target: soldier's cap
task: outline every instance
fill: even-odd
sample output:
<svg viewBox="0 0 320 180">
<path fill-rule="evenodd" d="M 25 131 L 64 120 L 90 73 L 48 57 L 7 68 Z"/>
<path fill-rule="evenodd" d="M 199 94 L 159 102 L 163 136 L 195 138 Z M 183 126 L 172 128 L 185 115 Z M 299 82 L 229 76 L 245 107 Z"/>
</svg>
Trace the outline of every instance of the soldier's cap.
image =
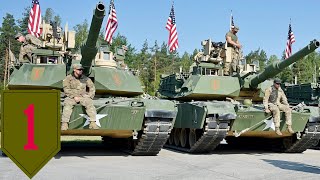
<svg viewBox="0 0 320 180">
<path fill-rule="evenodd" d="M 281 80 L 277 78 L 275 80 L 274 78 L 274 83 L 279 84 L 281 84 Z"/>
<path fill-rule="evenodd" d="M 18 33 L 15 35 L 15 39 L 17 39 L 21 36 L 24 36 L 20 33 Z"/>
<path fill-rule="evenodd" d="M 234 30 L 239 31 L 239 27 L 237 26 L 232 26 L 232 29 L 236 29 Z"/>
<path fill-rule="evenodd" d="M 82 65 L 80 64 L 73 64 L 73 69 L 84 69 Z"/>
</svg>

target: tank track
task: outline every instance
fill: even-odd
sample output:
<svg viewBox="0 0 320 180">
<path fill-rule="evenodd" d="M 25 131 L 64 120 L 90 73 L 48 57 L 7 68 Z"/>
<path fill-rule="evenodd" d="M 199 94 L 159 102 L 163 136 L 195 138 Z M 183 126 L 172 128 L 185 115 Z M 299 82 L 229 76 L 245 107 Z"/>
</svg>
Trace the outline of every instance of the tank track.
<svg viewBox="0 0 320 180">
<path fill-rule="evenodd" d="M 206 118 L 206 126 L 204 127 L 204 131 L 202 135 L 192 147 L 188 148 L 178 147 L 174 145 L 171 145 L 167 144 L 164 146 L 172 149 L 190 153 L 201 153 L 210 152 L 214 150 L 226 136 L 229 129 L 229 121 L 223 121 L 218 124 L 217 121 L 210 118 Z"/>
<path fill-rule="evenodd" d="M 172 119 L 168 120 L 169 119 L 159 118 L 158 121 L 151 120 L 147 120 L 145 123 L 145 127 L 141 136 L 138 140 L 138 141 L 134 147 L 133 151 L 130 152 L 130 154 L 135 155 L 140 155 L 138 156 L 145 155 L 157 155 L 163 147 L 170 135 L 169 135 L 172 129 Z"/>
<path fill-rule="evenodd" d="M 315 124 L 311 125 L 311 123 L 306 129 L 304 134 L 302 135 L 301 139 L 299 139 L 288 148 L 284 150 L 286 151 L 283 152 L 290 153 L 300 153 L 312 147 L 315 143 L 319 141 L 320 137 L 320 126 L 319 124 Z"/>
</svg>

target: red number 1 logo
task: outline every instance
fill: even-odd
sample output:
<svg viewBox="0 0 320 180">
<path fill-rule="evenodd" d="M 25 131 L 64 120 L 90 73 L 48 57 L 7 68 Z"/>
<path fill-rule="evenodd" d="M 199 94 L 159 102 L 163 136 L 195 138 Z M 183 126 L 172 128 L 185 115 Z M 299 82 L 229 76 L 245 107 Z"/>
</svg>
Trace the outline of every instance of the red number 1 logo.
<svg viewBox="0 0 320 180">
<path fill-rule="evenodd" d="M 27 109 L 24 110 L 24 113 L 27 117 L 27 143 L 24 147 L 24 150 L 38 150 L 38 146 L 34 143 L 34 105 L 32 104 L 30 105 L 29 105 Z"/>
</svg>

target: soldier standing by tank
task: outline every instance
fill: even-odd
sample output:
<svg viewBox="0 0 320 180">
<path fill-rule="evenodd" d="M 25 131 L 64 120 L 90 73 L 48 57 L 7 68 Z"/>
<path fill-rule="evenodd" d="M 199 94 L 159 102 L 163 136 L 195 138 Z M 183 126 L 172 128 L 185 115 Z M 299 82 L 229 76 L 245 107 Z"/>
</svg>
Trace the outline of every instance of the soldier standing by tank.
<svg viewBox="0 0 320 180">
<path fill-rule="evenodd" d="M 91 79 L 82 74 L 83 72 L 83 68 L 81 64 L 74 64 L 73 67 L 73 73 L 72 73 L 66 77 L 63 81 L 63 88 L 66 95 L 67 96 L 64 102 L 64 106 L 63 110 L 61 130 L 67 130 L 68 128 L 68 123 L 69 123 L 73 108 L 76 104 L 80 104 L 84 106 L 86 110 L 86 112 L 89 117 L 90 124 L 89 125 L 89 129 L 99 129 L 95 122 L 96 120 L 96 110 L 93 104 L 93 98 L 95 95 L 95 87 Z M 86 91 L 87 87 L 89 90 L 89 92 Z"/>
<path fill-rule="evenodd" d="M 24 37 L 21 33 L 17 33 L 15 37 L 16 40 L 22 43 L 21 47 L 20 48 L 19 61 L 22 62 L 28 62 L 24 60 L 25 56 L 30 61 L 32 60 L 32 56 L 31 55 L 32 51 L 36 49 L 37 48 L 42 46 L 42 44 L 41 40 L 40 40 L 34 36 L 30 34 L 28 34 L 25 36 Z"/>
<path fill-rule="evenodd" d="M 273 86 L 270 87 L 265 90 L 265 95 L 263 101 L 264 106 L 265 108 L 265 112 L 268 113 L 272 112 L 275 126 L 275 131 L 277 135 L 282 135 L 281 131 L 280 130 L 280 111 L 284 111 L 286 118 L 286 122 L 288 130 L 291 133 L 295 133 L 292 129 L 291 110 L 288 103 L 286 96 L 284 92 L 280 87 L 281 81 L 280 79 L 275 79 L 274 82 Z"/>
<path fill-rule="evenodd" d="M 239 30 L 239 27 L 233 25 L 231 29 L 226 35 L 227 51 L 232 52 L 227 54 L 231 55 L 231 59 L 227 57 L 225 58 L 224 65 L 224 75 L 227 76 L 232 75 L 232 73 L 237 71 L 237 67 L 239 62 L 240 56 L 240 52 L 241 46 L 238 39 L 237 35 L 236 35 Z"/>
</svg>

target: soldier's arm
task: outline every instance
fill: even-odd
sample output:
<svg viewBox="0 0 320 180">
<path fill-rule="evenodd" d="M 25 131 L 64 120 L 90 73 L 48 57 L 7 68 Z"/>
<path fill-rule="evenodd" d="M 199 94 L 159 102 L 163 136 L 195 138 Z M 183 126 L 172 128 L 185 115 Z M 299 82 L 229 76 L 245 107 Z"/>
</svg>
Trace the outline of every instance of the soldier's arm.
<svg viewBox="0 0 320 180">
<path fill-rule="evenodd" d="M 92 100 L 94 98 L 95 94 L 95 88 L 94 84 L 90 78 L 88 78 L 88 80 L 86 82 L 87 86 L 89 89 L 88 95 Z"/>
<path fill-rule="evenodd" d="M 63 82 L 63 88 L 64 92 L 68 97 L 73 99 L 75 96 L 73 95 L 72 90 L 70 86 L 70 80 L 68 77 L 64 79 Z"/>
<path fill-rule="evenodd" d="M 281 97 L 282 104 L 287 105 L 289 105 L 289 103 L 288 103 L 286 95 L 285 96 L 284 92 L 280 93 L 282 94 Z"/>
<path fill-rule="evenodd" d="M 266 110 L 267 109 L 270 107 L 268 107 L 268 103 L 270 95 L 270 91 L 268 87 L 265 91 L 265 94 L 263 100 L 263 104 Z"/>
<path fill-rule="evenodd" d="M 29 36 L 27 36 L 26 39 L 31 43 L 37 46 L 37 47 L 41 47 L 42 45 L 41 39 L 40 41 L 38 38 L 37 38 L 31 35 Z"/>
<path fill-rule="evenodd" d="M 234 46 L 238 45 L 237 44 L 237 43 L 233 41 L 231 37 L 228 35 L 226 35 L 226 41 L 230 44 Z"/>
</svg>

